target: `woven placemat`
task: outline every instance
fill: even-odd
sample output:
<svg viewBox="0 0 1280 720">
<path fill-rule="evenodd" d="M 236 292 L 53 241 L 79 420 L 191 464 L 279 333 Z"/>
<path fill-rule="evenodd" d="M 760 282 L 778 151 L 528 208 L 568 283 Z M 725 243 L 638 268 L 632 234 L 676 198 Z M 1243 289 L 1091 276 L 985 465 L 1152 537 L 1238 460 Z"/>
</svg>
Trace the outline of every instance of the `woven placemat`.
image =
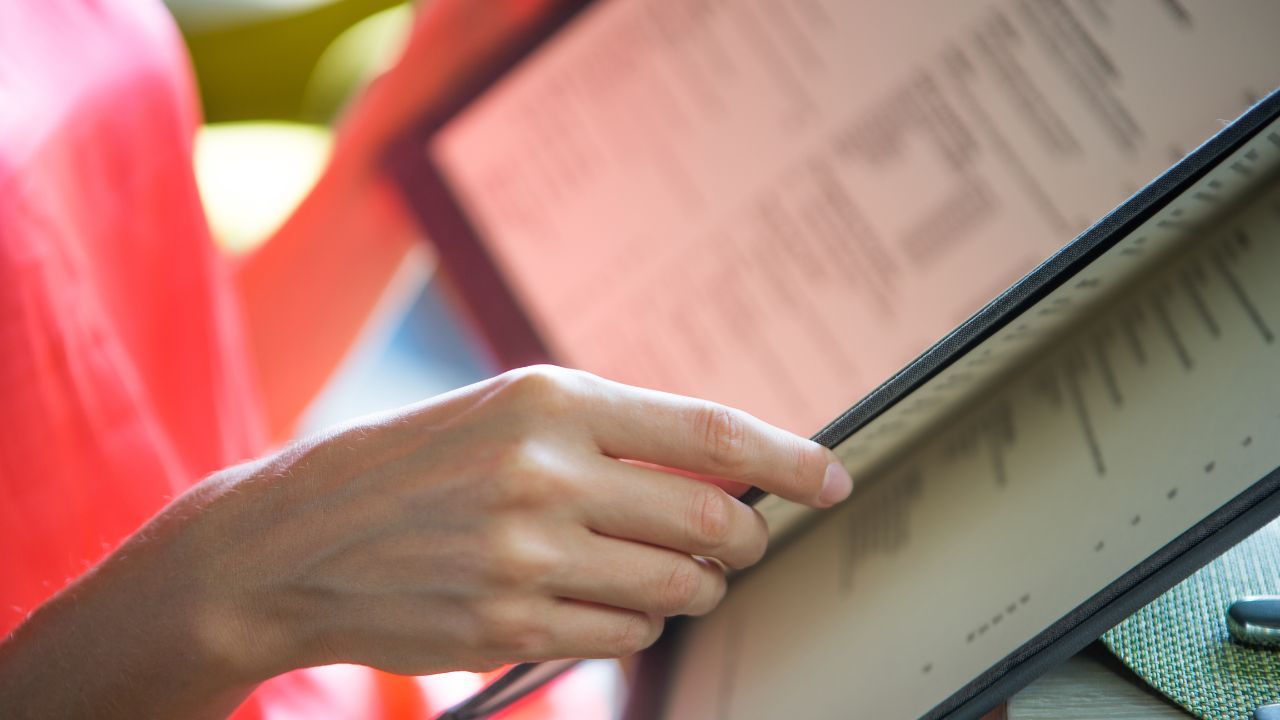
<svg viewBox="0 0 1280 720">
<path fill-rule="evenodd" d="M 1269 594 L 1280 595 L 1280 520 L 1269 524 L 1102 636 L 1106 646 L 1147 683 L 1200 718 L 1252 720 L 1255 707 L 1280 701 L 1280 650 L 1255 649 L 1231 641 L 1224 617 L 1229 604 L 1246 595 Z"/>
</svg>

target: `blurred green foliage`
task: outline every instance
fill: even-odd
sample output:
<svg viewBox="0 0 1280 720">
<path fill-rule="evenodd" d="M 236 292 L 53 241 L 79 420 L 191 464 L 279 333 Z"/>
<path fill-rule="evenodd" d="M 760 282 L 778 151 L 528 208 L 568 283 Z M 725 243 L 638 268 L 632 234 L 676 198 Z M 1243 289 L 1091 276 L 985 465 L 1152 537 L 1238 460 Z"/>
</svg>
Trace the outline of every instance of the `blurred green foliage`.
<svg viewBox="0 0 1280 720">
<path fill-rule="evenodd" d="M 400 4 L 404 0 L 336 0 L 322 5 L 288 15 L 266 14 L 260 19 L 209 29 L 183 28 L 198 80 L 206 122 L 263 119 L 327 122 L 335 108 L 317 108 L 307 102 L 307 88 L 318 59 L 336 38 L 357 22 L 381 10 Z"/>
</svg>

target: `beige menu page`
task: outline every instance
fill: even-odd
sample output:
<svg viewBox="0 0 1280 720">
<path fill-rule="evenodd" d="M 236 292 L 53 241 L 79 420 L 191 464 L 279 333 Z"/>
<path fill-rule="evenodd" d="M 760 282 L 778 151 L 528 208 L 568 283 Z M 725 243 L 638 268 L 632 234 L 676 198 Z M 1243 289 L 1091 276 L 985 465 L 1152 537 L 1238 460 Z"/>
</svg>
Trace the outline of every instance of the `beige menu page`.
<svg viewBox="0 0 1280 720">
<path fill-rule="evenodd" d="M 1280 26 L 1280 4 L 1263 0 L 1179 2 L 944 1 L 858 2 L 847 0 L 601 0 L 443 129 L 428 148 L 558 361 L 627 382 L 714 398 L 806 435 L 815 431 L 1071 237 L 1280 82 L 1274 29 Z"/>
<path fill-rule="evenodd" d="M 796 711 L 809 718 L 918 718 L 1280 465 L 1280 282 L 1280 128 L 1280 122 L 1090 266 L 836 450 L 864 483 L 838 511 L 828 513 L 733 584 L 723 606 L 689 626 L 675 661 L 669 719 L 777 718 Z M 1229 186 L 1257 186 L 1271 167 L 1260 195 L 1222 216 L 1212 211 L 1233 195 Z M 945 405 L 950 394 L 963 404 L 951 417 L 913 420 L 930 403 Z M 982 384 L 981 365 L 1021 356 L 1017 364 Z M 870 466 L 864 460 L 896 435 L 898 452 Z"/>
</svg>

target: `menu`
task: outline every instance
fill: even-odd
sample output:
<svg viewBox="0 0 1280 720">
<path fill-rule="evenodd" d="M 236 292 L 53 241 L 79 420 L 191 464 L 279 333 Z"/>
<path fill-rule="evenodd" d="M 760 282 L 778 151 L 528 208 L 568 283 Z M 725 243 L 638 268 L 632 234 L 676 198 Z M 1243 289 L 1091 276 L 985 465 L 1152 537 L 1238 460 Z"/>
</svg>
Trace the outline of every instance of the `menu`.
<svg viewBox="0 0 1280 720">
<path fill-rule="evenodd" d="M 1216 2 L 1069 0 L 854 2 L 841 0 L 602 0 L 592 5 L 435 133 L 426 149 L 556 361 L 629 383 L 715 399 L 800 433 L 812 433 L 1280 81 L 1273 29 L 1280 26 L 1280 4 L 1259 0 Z"/>
</svg>

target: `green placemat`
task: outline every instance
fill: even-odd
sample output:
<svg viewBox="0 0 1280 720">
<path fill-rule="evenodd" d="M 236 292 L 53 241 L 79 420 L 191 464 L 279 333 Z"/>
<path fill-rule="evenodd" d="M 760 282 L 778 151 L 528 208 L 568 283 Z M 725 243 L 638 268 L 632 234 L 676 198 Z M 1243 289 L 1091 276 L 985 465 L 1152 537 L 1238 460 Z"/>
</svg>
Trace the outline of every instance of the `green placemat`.
<svg viewBox="0 0 1280 720">
<path fill-rule="evenodd" d="M 1149 684 L 1200 718 L 1251 720 L 1256 706 L 1280 702 L 1280 650 L 1255 649 L 1235 643 L 1229 636 L 1225 619 L 1226 608 L 1244 595 L 1280 594 L 1280 519 L 1263 528 L 1105 634 L 1102 639 L 1108 648 Z"/>
</svg>

